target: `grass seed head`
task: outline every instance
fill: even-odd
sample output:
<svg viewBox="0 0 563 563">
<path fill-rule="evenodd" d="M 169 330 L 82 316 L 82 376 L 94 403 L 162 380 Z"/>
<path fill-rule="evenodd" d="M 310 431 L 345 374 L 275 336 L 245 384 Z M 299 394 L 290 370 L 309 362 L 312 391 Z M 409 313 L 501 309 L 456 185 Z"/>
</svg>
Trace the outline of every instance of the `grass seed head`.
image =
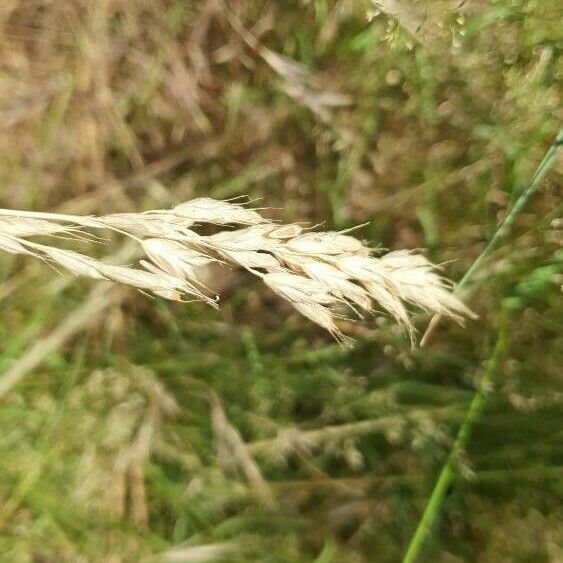
<svg viewBox="0 0 563 563">
<path fill-rule="evenodd" d="M 257 211 L 236 203 L 200 198 L 178 205 L 169 211 L 158 210 L 141 213 L 114 214 L 100 217 L 79 217 L 26 212 L 24 218 L 16 211 L 0 210 L 0 250 L 10 253 L 31 255 L 45 259 L 76 275 L 126 284 L 167 299 L 180 301 L 190 296 L 216 307 L 216 303 L 200 280 L 200 273 L 213 262 L 224 263 L 243 268 L 258 276 L 277 294 L 291 303 L 297 310 L 340 340 L 342 336 L 337 327 L 337 315 L 331 308 L 347 303 L 355 313 L 357 308 L 372 313 L 375 304 L 392 317 L 413 337 L 415 331 L 406 305 L 459 319 L 472 314 L 451 291 L 449 284 L 439 274 L 436 267 L 420 254 L 406 251 L 395 251 L 376 258 L 365 244 L 350 235 L 336 232 L 304 232 L 300 224 L 276 225 L 263 218 Z M 60 232 L 102 228 L 116 231 L 135 240 L 148 260 L 141 260 L 142 269 L 106 264 L 78 252 L 58 248 L 53 240 Z M 215 234 L 203 236 L 193 229 L 204 223 L 220 226 L 239 224 L 241 228 L 220 230 Z M 51 244 L 39 244 L 22 237 L 35 235 L 51 236 Z"/>
</svg>

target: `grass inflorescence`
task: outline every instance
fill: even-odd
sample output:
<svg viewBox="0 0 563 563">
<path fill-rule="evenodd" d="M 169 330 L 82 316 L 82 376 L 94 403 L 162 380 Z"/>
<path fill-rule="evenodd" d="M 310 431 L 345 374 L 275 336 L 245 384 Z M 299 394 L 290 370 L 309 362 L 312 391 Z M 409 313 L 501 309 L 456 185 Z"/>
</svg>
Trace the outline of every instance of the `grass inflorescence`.
<svg viewBox="0 0 563 563">
<path fill-rule="evenodd" d="M 338 340 L 343 339 L 332 309 L 340 304 L 372 315 L 375 302 L 407 330 L 413 340 L 414 328 L 403 302 L 416 306 L 426 311 L 459 319 L 472 314 L 451 292 L 432 264 L 420 254 L 397 250 L 375 258 L 372 250 L 356 238 L 337 232 L 309 232 L 298 224 L 280 225 L 268 221 L 255 210 L 237 203 L 200 198 L 177 205 L 173 209 L 93 217 L 0 210 L 0 250 L 42 259 L 74 275 L 126 284 L 164 298 L 177 301 L 194 298 L 216 307 L 216 300 L 201 279 L 201 270 L 216 263 L 226 263 L 246 270 L 261 278 L 268 287 L 291 303 L 300 313 L 327 330 Z M 145 255 L 141 269 L 108 264 L 72 250 L 57 248 L 55 236 L 85 236 L 83 230 L 100 228 L 118 232 L 138 242 Z M 221 226 L 236 225 L 243 228 L 224 230 L 205 236 L 197 233 L 197 226 L 206 224 Z M 28 237 L 51 235 L 49 244 L 33 242 Z"/>
</svg>

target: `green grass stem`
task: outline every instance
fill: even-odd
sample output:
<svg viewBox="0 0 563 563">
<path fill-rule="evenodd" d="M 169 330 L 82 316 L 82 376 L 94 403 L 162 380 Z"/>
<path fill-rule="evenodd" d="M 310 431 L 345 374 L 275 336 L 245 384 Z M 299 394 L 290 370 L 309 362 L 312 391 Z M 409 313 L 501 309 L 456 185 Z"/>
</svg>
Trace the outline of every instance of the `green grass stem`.
<svg viewBox="0 0 563 563">
<path fill-rule="evenodd" d="M 501 319 L 501 324 L 493 353 L 478 383 L 478 387 L 459 430 L 452 448 L 442 468 L 427 505 L 402 561 L 406 563 L 413 563 L 419 555 L 433 524 L 441 509 L 447 490 L 455 478 L 456 474 L 455 466 L 460 454 L 465 448 L 470 438 L 474 426 L 482 416 L 490 390 L 493 384 L 500 360 L 506 348 L 507 334 L 507 313 L 504 313 Z"/>
<path fill-rule="evenodd" d="M 458 292 L 465 287 L 483 261 L 494 249 L 502 238 L 509 230 L 515 219 L 522 210 L 543 179 L 551 169 L 554 163 L 558 152 L 563 144 L 563 128 L 559 130 L 555 139 L 549 147 L 526 187 L 521 192 L 511 209 L 500 223 L 489 241 L 458 283 L 455 288 L 455 292 Z M 440 322 L 441 315 L 436 313 L 431 320 L 420 342 L 421 347 L 426 345 Z"/>
</svg>

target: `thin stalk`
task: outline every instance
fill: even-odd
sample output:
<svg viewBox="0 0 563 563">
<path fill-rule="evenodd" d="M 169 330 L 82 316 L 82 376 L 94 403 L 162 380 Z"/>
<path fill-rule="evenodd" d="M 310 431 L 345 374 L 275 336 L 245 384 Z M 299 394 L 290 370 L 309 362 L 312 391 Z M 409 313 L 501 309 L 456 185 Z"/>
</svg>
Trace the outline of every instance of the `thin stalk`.
<svg viewBox="0 0 563 563">
<path fill-rule="evenodd" d="M 483 373 L 478 382 L 477 390 L 461 425 L 451 450 L 442 468 L 427 505 L 402 561 L 404 563 L 413 563 L 418 556 L 436 518 L 441 509 L 446 492 L 456 476 L 455 467 L 460 454 L 465 448 L 470 438 L 474 425 L 481 418 L 492 386 L 497 372 L 500 360 L 506 348 L 507 336 L 507 313 L 503 312 L 501 319 L 501 324 L 493 353 Z"/>
<path fill-rule="evenodd" d="M 422 473 L 413 474 L 349 477 L 316 477 L 312 479 L 280 480 L 268 481 L 269 487 L 277 491 L 291 489 L 307 490 L 326 489 L 337 489 L 358 491 L 360 487 L 372 487 L 377 485 L 418 484 L 424 481 L 425 477 Z M 478 484 L 484 484 L 526 481 L 545 481 L 550 479 L 559 480 L 563 478 L 563 466 L 546 466 L 542 465 L 515 469 L 492 469 L 475 472 L 472 481 Z"/>
<path fill-rule="evenodd" d="M 468 282 L 484 260 L 493 250 L 501 239 L 509 230 L 517 216 L 522 210 L 543 179 L 551 169 L 554 163 L 557 154 L 563 144 L 563 128 L 562 128 L 549 148 L 538 166 L 528 184 L 522 191 L 512 207 L 498 226 L 495 232 L 487 244 L 456 286 L 453 292 L 457 293 L 466 286 Z M 420 345 L 423 346 L 427 344 L 438 325 L 442 316 L 438 313 L 433 316 L 421 340 Z"/>
</svg>

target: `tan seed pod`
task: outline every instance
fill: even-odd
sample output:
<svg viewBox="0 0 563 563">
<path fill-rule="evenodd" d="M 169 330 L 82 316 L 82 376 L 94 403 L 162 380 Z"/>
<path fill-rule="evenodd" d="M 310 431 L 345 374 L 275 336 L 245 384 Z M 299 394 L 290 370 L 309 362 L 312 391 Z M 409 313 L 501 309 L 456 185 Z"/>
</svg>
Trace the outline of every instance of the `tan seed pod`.
<svg viewBox="0 0 563 563">
<path fill-rule="evenodd" d="M 44 245 L 38 245 L 34 247 L 40 249 L 41 253 L 47 258 L 58 265 L 64 268 L 70 273 L 74 275 L 88 277 L 94 279 L 104 279 L 107 277 L 101 272 L 102 263 L 94 259 L 79 253 L 73 251 L 60 249 Z"/>
<path fill-rule="evenodd" d="M 349 277 L 345 273 L 329 263 L 323 262 L 306 257 L 300 259 L 294 260 L 293 265 L 302 268 L 300 269 L 312 279 L 324 284 L 329 291 L 334 295 L 347 302 L 353 303 L 368 312 L 372 310 L 371 300 L 369 294 L 365 289 L 349 280 Z"/>
<path fill-rule="evenodd" d="M 166 237 L 175 238 L 183 236 L 189 236 L 189 229 L 194 223 L 185 218 L 179 217 L 167 212 L 155 212 L 153 213 L 126 213 L 109 215 L 99 219 L 102 223 L 113 229 L 118 229 L 126 232 L 138 237 Z"/>
<path fill-rule="evenodd" d="M 263 281 L 277 293 L 281 296 L 290 301 L 296 303 L 316 303 L 326 305 L 332 305 L 339 301 L 336 297 L 330 294 L 325 285 L 313 280 L 299 275 L 283 272 L 274 272 L 263 275 Z"/>
<path fill-rule="evenodd" d="M 13 236 L 18 237 L 47 235 L 58 234 L 71 231 L 69 227 L 54 222 L 41 219 L 14 217 L 0 217 L 0 230 Z"/>
<path fill-rule="evenodd" d="M 0 250 L 13 254 L 24 254 L 33 255 L 34 253 L 29 250 L 15 237 L 7 235 L 0 233 Z"/>
<path fill-rule="evenodd" d="M 395 294 L 387 289 L 384 285 L 373 282 L 365 282 L 366 289 L 373 300 L 375 300 L 384 311 L 392 316 L 396 322 L 407 330 L 412 339 L 414 336 L 414 328 L 408 314 L 407 310 L 402 303 L 400 298 Z"/>
<path fill-rule="evenodd" d="M 223 251 L 221 254 L 231 262 L 237 265 L 250 270 L 257 269 L 262 269 L 270 271 L 281 271 L 284 269 L 278 261 L 273 255 L 263 252 L 243 250 L 244 251 Z"/>
<path fill-rule="evenodd" d="M 158 238 L 150 238 L 142 241 L 142 248 L 150 259 L 162 270 L 178 277 L 198 282 L 198 270 L 209 265 L 215 260 L 177 241 Z"/>
<path fill-rule="evenodd" d="M 324 233 L 309 233 L 298 236 L 287 241 L 286 248 L 291 251 L 302 254 L 321 255 L 356 254 L 363 255 L 369 254 L 369 249 L 360 241 L 350 236 L 334 232 L 326 232 Z"/>
<path fill-rule="evenodd" d="M 290 224 L 272 228 L 269 232 L 268 237 L 275 239 L 290 239 L 298 236 L 302 234 L 303 229 L 300 225 L 296 224 Z"/>
<path fill-rule="evenodd" d="M 165 290 L 177 290 L 181 292 L 184 286 L 182 279 L 160 270 L 152 272 L 121 266 L 101 264 L 100 271 L 106 278 L 139 288 L 153 292 Z"/>
<path fill-rule="evenodd" d="M 253 251 L 266 250 L 271 251 L 281 246 L 281 242 L 268 236 L 272 229 L 272 225 L 266 224 L 261 224 L 232 231 L 222 231 L 210 236 L 204 237 L 204 243 L 210 247 L 218 250 L 239 251 Z"/>
<path fill-rule="evenodd" d="M 151 292 L 165 299 L 177 301 L 185 301 L 185 296 L 188 295 L 193 297 L 197 300 L 203 301 L 214 308 L 218 308 L 217 301 L 204 293 L 202 289 L 207 289 L 201 282 L 193 282 L 182 276 L 177 277 L 182 282 L 180 287 L 168 289 L 160 289 L 156 288 L 150 289 Z M 147 271 L 158 276 L 162 276 L 163 272 L 158 266 L 151 262 L 141 260 L 140 263 Z M 165 270 L 164 274 L 169 274 Z"/>
<path fill-rule="evenodd" d="M 188 219 L 195 222 L 208 223 L 212 223 L 220 225 L 233 224 L 255 225 L 268 222 L 268 221 L 255 211 L 238 204 L 206 198 L 199 198 L 178 205 L 172 210 L 175 215 Z"/>
<path fill-rule="evenodd" d="M 326 307 L 317 303 L 299 303 L 292 303 L 296 310 L 300 312 L 304 316 L 316 324 L 329 331 L 336 340 L 341 341 L 345 340 L 345 337 L 336 325 L 334 316 L 330 310 Z"/>
</svg>

